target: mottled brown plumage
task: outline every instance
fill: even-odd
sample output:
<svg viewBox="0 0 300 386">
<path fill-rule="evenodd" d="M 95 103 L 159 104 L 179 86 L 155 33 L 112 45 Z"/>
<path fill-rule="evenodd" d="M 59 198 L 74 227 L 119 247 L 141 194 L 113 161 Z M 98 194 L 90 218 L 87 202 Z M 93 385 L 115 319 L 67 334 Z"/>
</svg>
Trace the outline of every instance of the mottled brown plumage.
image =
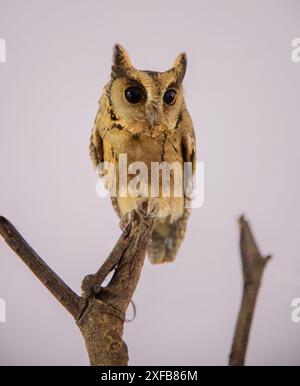
<svg viewBox="0 0 300 386">
<path fill-rule="evenodd" d="M 108 84 L 104 87 L 104 91 L 99 103 L 99 109 L 95 119 L 90 142 L 90 155 L 95 167 L 104 161 L 113 163 L 118 166 L 118 154 L 127 154 L 128 164 L 138 161 L 144 162 L 149 170 L 149 182 L 151 178 L 151 162 L 178 162 L 182 165 L 186 162 L 191 162 L 195 170 L 195 137 L 192 123 L 184 101 L 182 83 L 186 69 L 186 54 L 180 54 L 171 69 L 165 72 L 142 71 L 133 67 L 126 51 L 119 45 L 115 45 L 111 78 Z M 173 261 L 183 240 L 190 211 L 185 204 L 187 199 L 182 193 L 182 197 L 162 197 L 161 188 L 158 195 L 159 211 L 154 229 L 148 249 L 149 258 L 154 263 Z M 135 206 L 137 197 L 121 197 L 112 197 L 113 206 L 120 217 L 126 216 Z M 125 97 L 128 87 L 137 87 L 143 95 L 139 103 L 130 103 Z M 167 90 L 175 90 L 175 102 L 169 105 L 165 101 L 165 94 Z M 171 187 L 174 183 L 171 175 Z"/>
</svg>

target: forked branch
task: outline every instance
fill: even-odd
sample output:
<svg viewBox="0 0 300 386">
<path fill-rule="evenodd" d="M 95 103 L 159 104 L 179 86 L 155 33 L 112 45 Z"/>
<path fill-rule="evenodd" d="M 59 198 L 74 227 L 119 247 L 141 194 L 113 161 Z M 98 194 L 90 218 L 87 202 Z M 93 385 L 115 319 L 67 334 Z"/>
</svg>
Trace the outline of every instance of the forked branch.
<svg viewBox="0 0 300 386">
<path fill-rule="evenodd" d="M 150 206 L 148 201 L 144 199 L 139 205 L 137 209 L 133 211 L 129 222 L 109 256 L 95 274 L 86 276 L 82 283 L 82 296 L 78 295 L 66 285 L 63 281 L 31 247 L 9 221 L 0 216 L 0 233 L 9 246 L 24 262 L 46 287 L 69 312 L 74 318 L 83 335 L 91 365 L 128 365 L 128 352 L 126 343 L 122 340 L 126 310 L 130 302 L 141 273 L 147 248 L 154 224 L 155 208 Z M 229 361 L 230 365 L 244 365 L 250 329 L 257 297 L 263 273 L 270 256 L 264 257 L 260 254 L 248 223 L 243 216 L 239 219 L 240 229 L 240 245 L 244 284 L 242 300 L 236 327 Z M 114 273 L 107 286 L 103 288 L 103 282 L 113 269 Z"/>
<path fill-rule="evenodd" d="M 148 202 L 144 201 L 137 209 L 132 212 L 130 220 L 126 228 L 108 258 L 94 275 L 87 275 L 84 279 L 82 285 L 82 296 L 76 295 L 31 247 L 9 221 L 0 216 L 0 233 L 9 246 L 24 262 L 45 286 L 70 313 L 74 318 L 83 335 L 91 365 L 128 365 L 128 353 L 126 344 L 122 340 L 125 317 L 125 313 L 137 284 L 141 273 L 148 244 L 152 232 L 154 221 L 153 212 L 149 213 Z M 102 287 L 103 281 L 112 270 L 115 271 L 107 287 Z"/>
</svg>

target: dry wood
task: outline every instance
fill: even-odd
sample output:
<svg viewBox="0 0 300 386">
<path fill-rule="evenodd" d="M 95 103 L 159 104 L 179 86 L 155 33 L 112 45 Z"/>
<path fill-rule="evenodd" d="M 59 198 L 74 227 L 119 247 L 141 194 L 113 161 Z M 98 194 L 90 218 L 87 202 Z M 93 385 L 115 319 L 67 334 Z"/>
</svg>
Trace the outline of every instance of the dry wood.
<svg viewBox="0 0 300 386">
<path fill-rule="evenodd" d="M 240 366 L 244 365 L 246 352 L 248 344 L 250 330 L 253 318 L 257 298 L 264 270 L 271 256 L 264 257 L 260 254 L 249 224 L 242 215 L 239 220 L 240 230 L 240 247 L 243 276 L 243 291 L 241 304 L 237 322 L 229 360 L 229 365 L 234 366 Z"/>
<path fill-rule="evenodd" d="M 74 318 L 84 338 L 91 365 L 128 365 L 128 353 L 127 346 L 122 338 L 124 329 L 125 313 L 139 280 L 147 248 L 152 231 L 155 217 L 155 207 L 150 208 L 147 200 L 143 200 L 131 214 L 128 224 L 108 257 L 95 274 L 85 276 L 82 283 L 82 296 L 78 295 L 70 288 L 64 282 L 31 247 L 8 220 L 0 215 L 0 233 L 8 245 L 23 261 L 46 287 Z M 265 267 L 271 256 L 264 257 L 260 254 L 248 222 L 241 216 L 239 220 L 240 228 L 240 246 L 243 274 L 243 292 L 242 299 L 229 360 L 229 365 L 244 365 L 245 358 L 256 301 Z M 106 287 L 101 286 L 105 279 L 114 270 L 113 276 Z"/>
<path fill-rule="evenodd" d="M 0 217 L 0 233 L 6 242 L 64 307 L 68 310 L 75 320 L 83 335 L 91 365 L 128 365 L 128 352 L 126 344 L 122 339 L 126 311 L 138 282 L 143 265 L 147 247 L 153 228 L 154 218 L 153 213 L 149 213 L 147 201 L 144 201 L 132 214 L 128 224 L 108 258 L 94 275 L 88 275 L 83 279 L 82 288 L 82 296 L 76 295 L 30 246 L 10 222 L 5 217 Z M 101 286 L 104 280 L 113 269 L 114 273 L 106 288 Z"/>
</svg>

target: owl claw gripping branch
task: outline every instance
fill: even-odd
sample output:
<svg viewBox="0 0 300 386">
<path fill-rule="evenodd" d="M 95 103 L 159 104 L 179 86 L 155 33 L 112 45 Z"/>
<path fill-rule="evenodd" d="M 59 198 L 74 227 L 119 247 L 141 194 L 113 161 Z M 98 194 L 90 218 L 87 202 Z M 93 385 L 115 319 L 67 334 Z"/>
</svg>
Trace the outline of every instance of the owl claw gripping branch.
<svg viewBox="0 0 300 386">
<path fill-rule="evenodd" d="M 124 195 L 124 187 L 117 178 L 117 194 L 111 197 L 114 208 L 120 217 L 125 219 L 142 197 L 152 197 L 153 190 L 157 193 L 154 197 L 158 208 L 156 215 L 156 221 L 148 248 L 148 255 L 152 263 L 160 263 L 173 261 L 183 240 L 190 211 L 186 204 L 189 199 L 183 186 L 179 189 L 181 194 L 172 192 L 176 184 L 175 171 L 171 165 L 179 165 L 181 174 L 184 174 L 185 164 L 189 163 L 193 174 L 195 170 L 195 136 L 192 122 L 184 101 L 182 83 L 186 69 L 186 55 L 180 53 L 171 69 L 164 72 L 144 71 L 136 69 L 132 64 L 129 56 L 122 46 L 116 45 L 114 49 L 111 77 L 105 88 L 99 103 L 99 107 L 92 132 L 90 144 L 90 155 L 96 169 L 102 163 L 114 165 L 118 178 L 123 173 L 120 169 L 120 155 L 126 155 L 128 164 L 143 165 L 148 169 L 145 175 L 140 179 L 139 183 L 146 181 L 146 189 L 140 194 L 128 194 L 130 184 L 134 182 L 135 177 L 132 172 L 128 176 L 128 184 Z M 158 175 L 158 189 L 153 189 L 153 164 L 161 166 L 160 172 L 168 165 L 170 194 L 165 194 L 163 187 L 163 176 Z M 186 181 L 186 175 L 180 179 Z M 186 182 L 190 187 L 191 182 Z"/>
</svg>

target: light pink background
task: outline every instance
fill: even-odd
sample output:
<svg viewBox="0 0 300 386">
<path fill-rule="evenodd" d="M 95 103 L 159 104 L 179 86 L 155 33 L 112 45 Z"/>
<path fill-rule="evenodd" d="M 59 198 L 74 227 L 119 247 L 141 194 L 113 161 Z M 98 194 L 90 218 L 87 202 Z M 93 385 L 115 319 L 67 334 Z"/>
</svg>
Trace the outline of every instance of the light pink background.
<svg viewBox="0 0 300 386">
<path fill-rule="evenodd" d="M 7 47 L 7 63 L 0 63 L 0 212 L 12 221 L 34 247 L 74 290 L 78 291 L 83 274 L 94 272 L 110 251 L 119 235 L 118 220 L 108 200 L 100 199 L 95 194 L 96 180 L 88 154 L 88 141 L 100 94 L 109 76 L 113 43 L 120 42 L 127 48 L 135 65 L 142 69 L 163 70 L 169 68 L 177 54 L 183 50 L 188 53 L 188 68 L 185 81 L 186 99 L 196 129 L 199 161 L 205 161 L 205 206 L 193 212 L 186 239 L 174 264 L 153 267 L 147 260 L 134 300 L 138 311 L 136 320 L 126 326 L 125 339 L 129 348 L 130 364 L 169 365 L 226 364 L 241 296 L 241 285 L 237 217 L 242 211 L 250 218 L 263 254 L 273 253 L 274 259 L 267 268 L 257 306 L 247 358 L 247 364 L 300 365 L 300 325 L 291 321 L 291 300 L 300 296 L 299 218 L 299 166 L 300 128 L 299 124 L 300 64 L 291 62 L 292 40 L 300 35 L 300 1 L 195 1 L 140 1 L 0 0 L 0 37 L 5 39 Z M 79 331 L 71 318 L 4 243 L 0 240 L 0 296 L 7 302 L 7 323 L 0 323 L 0 364 L 18 365 L 87 364 L 88 360 Z"/>
</svg>

